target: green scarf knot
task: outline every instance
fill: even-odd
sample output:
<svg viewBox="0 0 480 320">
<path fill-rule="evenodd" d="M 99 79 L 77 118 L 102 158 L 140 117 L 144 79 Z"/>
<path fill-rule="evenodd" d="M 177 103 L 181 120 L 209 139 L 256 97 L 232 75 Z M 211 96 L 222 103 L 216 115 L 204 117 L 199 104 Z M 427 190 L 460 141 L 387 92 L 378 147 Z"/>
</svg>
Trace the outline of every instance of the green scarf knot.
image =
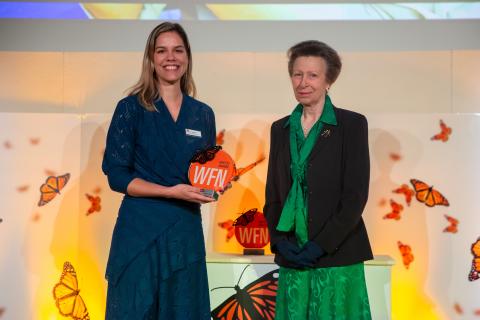
<svg viewBox="0 0 480 320">
<path fill-rule="evenodd" d="M 293 182 L 280 216 L 279 222 L 276 230 L 286 232 L 294 231 L 298 242 L 301 247 L 308 241 L 308 227 L 307 188 L 305 179 L 307 168 L 307 161 L 314 146 L 323 127 L 323 122 L 336 125 L 336 120 L 332 104 L 328 94 L 325 98 L 324 107 L 320 118 L 311 129 L 307 137 L 305 139 L 301 125 L 301 118 L 303 111 L 303 106 L 299 103 L 292 113 L 289 119 L 290 131 L 290 146 L 291 164 L 290 169 Z"/>
</svg>

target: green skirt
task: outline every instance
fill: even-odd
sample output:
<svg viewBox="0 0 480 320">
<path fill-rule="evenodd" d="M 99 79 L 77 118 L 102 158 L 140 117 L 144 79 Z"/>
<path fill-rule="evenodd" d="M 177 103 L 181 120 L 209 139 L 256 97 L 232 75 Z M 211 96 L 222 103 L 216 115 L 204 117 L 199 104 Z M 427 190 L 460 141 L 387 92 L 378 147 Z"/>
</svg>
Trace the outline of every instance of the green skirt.
<svg viewBox="0 0 480 320">
<path fill-rule="evenodd" d="M 371 314 L 365 280 L 363 263 L 353 265 L 336 267 L 300 270 L 281 267 L 279 273 L 279 280 L 276 301 L 276 309 L 275 320 L 340 320 L 344 319 L 355 320 L 371 320 Z"/>
</svg>

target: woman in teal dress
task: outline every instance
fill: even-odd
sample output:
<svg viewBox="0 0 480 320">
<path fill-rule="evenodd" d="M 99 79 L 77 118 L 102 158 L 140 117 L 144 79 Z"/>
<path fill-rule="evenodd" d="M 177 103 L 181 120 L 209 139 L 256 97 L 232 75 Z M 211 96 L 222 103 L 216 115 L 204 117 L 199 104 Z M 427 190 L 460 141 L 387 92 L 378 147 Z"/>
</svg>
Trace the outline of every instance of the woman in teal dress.
<svg viewBox="0 0 480 320">
<path fill-rule="evenodd" d="M 192 75 L 192 59 L 190 46 L 185 32 L 181 26 L 175 23 L 164 22 L 155 28 L 147 40 L 140 79 L 127 97 L 119 101 L 110 124 L 102 168 L 113 190 L 124 194 L 113 233 L 106 273 L 108 284 L 106 319 L 125 320 L 146 319 L 165 320 L 210 319 L 210 309 L 203 234 L 201 222 L 200 205 L 214 200 L 201 194 L 199 189 L 189 185 L 187 175 L 189 161 L 196 152 L 215 145 L 215 122 L 213 110 L 205 104 L 190 97 L 196 93 Z"/>
<path fill-rule="evenodd" d="M 336 51 L 324 43 L 317 41 L 304 41 L 290 48 L 288 68 L 295 97 L 299 103 L 290 115 L 272 123 L 270 150 L 266 189 L 266 201 L 264 209 L 271 237 L 271 248 L 275 255 L 275 262 L 280 266 L 278 289 L 276 300 L 276 320 L 357 320 L 371 319 L 369 303 L 365 281 L 363 261 L 373 258 L 366 230 L 361 216 L 368 197 L 369 177 L 368 127 L 366 118 L 361 114 L 335 107 L 328 94 L 331 85 L 336 81 L 341 69 L 341 61 Z"/>
</svg>

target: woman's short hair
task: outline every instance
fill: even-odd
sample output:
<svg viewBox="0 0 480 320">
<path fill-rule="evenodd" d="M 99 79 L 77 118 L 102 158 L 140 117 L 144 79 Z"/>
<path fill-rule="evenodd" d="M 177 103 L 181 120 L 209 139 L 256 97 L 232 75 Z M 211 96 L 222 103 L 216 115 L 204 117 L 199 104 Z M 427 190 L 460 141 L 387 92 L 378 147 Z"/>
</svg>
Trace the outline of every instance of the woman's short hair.
<svg viewBox="0 0 480 320">
<path fill-rule="evenodd" d="M 155 110 L 154 103 L 160 96 L 158 89 L 158 80 L 155 73 L 154 62 L 155 42 L 159 35 L 166 32 L 174 32 L 178 34 L 183 41 L 186 51 L 188 59 L 188 64 L 186 72 L 181 78 L 180 83 L 181 91 L 185 94 L 195 97 L 196 93 L 196 88 L 193 80 L 192 71 L 192 56 L 190 44 L 186 33 L 181 24 L 169 22 L 163 22 L 154 28 L 149 35 L 145 48 L 140 78 L 136 84 L 130 88 L 129 95 L 138 95 L 140 103 L 148 110 L 152 111 Z"/>
<path fill-rule="evenodd" d="M 341 70 L 342 64 L 341 59 L 336 50 L 324 43 L 316 40 L 308 40 L 299 43 L 293 46 L 288 50 L 287 55 L 289 60 L 288 63 L 288 69 L 290 76 L 292 75 L 294 62 L 295 62 L 297 58 L 310 56 L 323 58 L 326 64 L 327 68 L 326 75 L 326 79 L 329 84 L 333 84 L 336 80 Z"/>
</svg>

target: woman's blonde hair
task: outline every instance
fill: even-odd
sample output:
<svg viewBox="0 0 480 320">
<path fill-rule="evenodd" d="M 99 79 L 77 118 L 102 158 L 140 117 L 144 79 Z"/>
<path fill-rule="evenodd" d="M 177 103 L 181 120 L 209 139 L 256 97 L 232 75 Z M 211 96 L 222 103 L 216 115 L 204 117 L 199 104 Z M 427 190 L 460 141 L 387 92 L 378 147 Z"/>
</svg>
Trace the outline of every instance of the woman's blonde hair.
<svg viewBox="0 0 480 320">
<path fill-rule="evenodd" d="M 190 45 L 186 32 L 179 23 L 163 22 L 152 30 L 148 38 L 145 49 L 141 73 L 140 78 L 137 83 L 128 90 L 128 95 L 138 95 L 139 101 L 148 111 L 155 111 L 154 102 L 160 98 L 160 93 L 158 90 L 158 81 L 154 66 L 154 60 L 155 42 L 159 35 L 166 32 L 174 32 L 178 34 L 183 41 L 188 57 L 188 64 L 187 69 L 180 81 L 180 85 L 182 93 L 195 97 L 196 93 L 196 89 L 192 74 L 192 57 Z"/>
</svg>

